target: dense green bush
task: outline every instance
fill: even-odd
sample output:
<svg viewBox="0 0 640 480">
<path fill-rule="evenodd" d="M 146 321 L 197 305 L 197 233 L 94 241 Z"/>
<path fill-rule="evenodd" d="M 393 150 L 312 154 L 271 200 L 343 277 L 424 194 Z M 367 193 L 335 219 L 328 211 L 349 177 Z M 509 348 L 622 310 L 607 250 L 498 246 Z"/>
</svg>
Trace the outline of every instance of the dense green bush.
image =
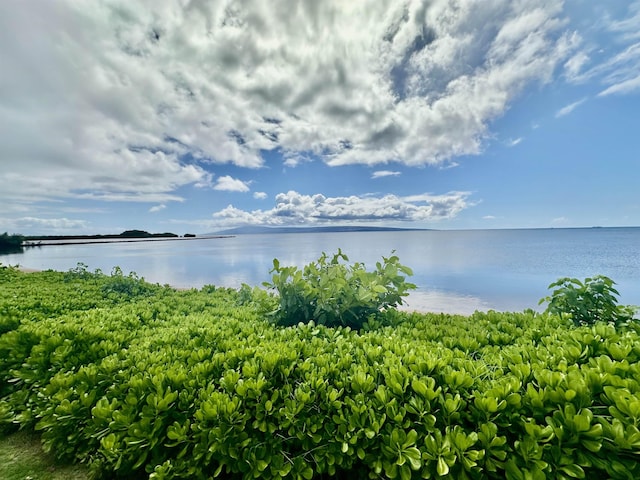
<svg viewBox="0 0 640 480">
<path fill-rule="evenodd" d="M 401 264 L 397 256 L 383 257 L 381 262 L 377 262 L 375 271 L 367 271 L 362 263 L 346 265 L 339 260 L 349 261 L 348 257 L 340 250 L 330 258 L 324 252 L 318 260 L 308 264 L 301 270 L 294 266 L 282 267 L 277 259 L 273 260 L 272 283 L 264 282 L 265 286 L 278 292 L 279 304 L 273 315 L 278 324 L 287 326 L 313 321 L 317 324 L 329 326 L 347 326 L 359 330 L 371 316 L 376 315 L 385 310 L 403 304 L 403 299 L 415 285 L 406 281 L 404 275 L 412 275 L 411 269 Z"/>
<path fill-rule="evenodd" d="M 575 328 L 557 314 L 477 312 L 470 317 L 396 312 L 396 325 L 361 331 L 310 324 L 289 328 L 276 327 L 258 314 L 250 288 L 240 291 L 211 287 L 183 292 L 159 288 L 138 297 L 118 297 L 104 292 L 109 277 L 102 275 L 74 278 L 55 272 L 25 274 L 13 269 L 0 270 L 0 323 L 11 317 L 0 339 L 0 424 L 41 431 L 44 447 L 58 457 L 90 464 L 97 478 L 209 479 L 213 477 L 239 479 L 391 478 L 513 479 L 640 478 L 640 329 L 635 322 L 623 331 L 603 323 Z"/>
<path fill-rule="evenodd" d="M 618 305 L 619 292 L 614 288 L 615 282 L 606 276 L 598 275 L 591 278 L 586 278 L 583 282 L 575 278 L 564 277 L 549 285 L 548 289 L 554 289 L 551 295 L 540 300 L 539 304 L 549 302 L 545 312 L 553 314 L 568 314 L 575 325 L 591 325 L 597 322 L 606 322 L 618 326 L 628 323 L 634 317 L 635 307 Z"/>
<path fill-rule="evenodd" d="M 25 239 L 25 237 L 21 235 L 10 235 L 6 232 L 0 235 L 0 253 L 18 253 L 23 251 L 22 245 Z"/>
<path fill-rule="evenodd" d="M 110 298 L 116 302 L 151 295 L 159 289 L 166 288 L 155 284 L 151 284 L 145 281 L 143 277 L 138 276 L 136 272 L 131 272 L 125 275 L 121 268 L 117 266 L 113 268 L 109 276 L 103 274 L 100 269 L 90 272 L 87 265 L 79 261 L 76 267 L 71 269 L 64 273 L 64 281 L 68 283 L 93 281 L 99 288 L 105 298 Z"/>
</svg>

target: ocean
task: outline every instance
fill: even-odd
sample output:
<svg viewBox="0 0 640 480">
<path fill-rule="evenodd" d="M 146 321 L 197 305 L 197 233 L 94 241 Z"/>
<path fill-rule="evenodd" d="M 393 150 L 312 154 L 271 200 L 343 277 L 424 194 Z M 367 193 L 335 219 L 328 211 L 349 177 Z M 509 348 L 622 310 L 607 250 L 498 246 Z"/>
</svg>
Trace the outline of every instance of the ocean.
<svg viewBox="0 0 640 480">
<path fill-rule="evenodd" d="M 212 285 L 237 288 L 244 283 L 254 286 L 269 280 L 273 259 L 278 258 L 281 264 L 302 266 L 318 257 L 322 252 L 333 253 L 340 247 L 352 262 L 362 262 L 370 268 L 375 268 L 375 262 L 395 251 L 403 264 L 412 268 L 414 275 L 408 279 L 419 287 L 408 297 L 406 309 L 467 314 L 477 310 L 521 311 L 528 308 L 543 309 L 537 301 L 548 294 L 547 286 L 561 276 L 583 278 L 599 274 L 610 276 L 617 284 L 622 304 L 640 305 L 640 228 L 587 228 L 582 229 L 544 229 L 364 232 L 247 234 L 224 238 L 125 243 L 46 246 L 26 249 L 23 254 L 0 255 L 0 263 L 36 269 L 68 270 L 83 262 L 91 270 L 100 269 L 107 274 L 117 265 L 126 273 L 133 271 L 150 282 L 188 288 Z"/>
</svg>

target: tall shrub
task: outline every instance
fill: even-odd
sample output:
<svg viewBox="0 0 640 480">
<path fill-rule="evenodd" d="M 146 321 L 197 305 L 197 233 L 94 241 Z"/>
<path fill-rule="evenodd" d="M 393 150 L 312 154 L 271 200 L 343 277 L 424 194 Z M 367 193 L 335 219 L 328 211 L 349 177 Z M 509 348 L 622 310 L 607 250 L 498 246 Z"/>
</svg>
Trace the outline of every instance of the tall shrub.
<svg viewBox="0 0 640 480">
<path fill-rule="evenodd" d="M 22 245 L 25 239 L 25 237 L 21 235 L 10 235 L 6 232 L 0 235 L 0 253 L 19 253 L 23 251 Z"/>
<path fill-rule="evenodd" d="M 635 307 L 618 305 L 619 292 L 614 286 L 616 282 L 603 275 L 598 275 L 591 278 L 586 278 L 583 282 L 575 278 L 564 277 L 549 285 L 548 289 L 554 289 L 551 295 L 540 300 L 539 304 L 549 302 L 545 312 L 553 314 L 568 314 L 575 325 L 591 325 L 600 321 L 610 323 L 619 326 L 633 319 Z"/>
<path fill-rule="evenodd" d="M 272 283 L 265 282 L 264 286 L 278 291 L 279 304 L 273 314 L 277 323 L 283 325 L 292 325 L 313 321 L 317 324 L 332 326 L 348 326 L 355 329 L 360 329 L 369 317 L 390 308 L 394 308 L 403 303 L 403 299 L 415 285 L 406 281 L 406 276 L 412 275 L 411 269 L 401 264 L 397 256 L 382 257 L 382 262 L 377 262 L 375 271 L 367 271 L 363 263 L 357 262 L 351 265 L 342 263 L 350 260 L 339 248 L 337 253 L 330 257 L 324 251 L 319 259 L 308 264 L 301 270 L 294 266 L 281 266 L 277 258 L 273 260 Z"/>
</svg>

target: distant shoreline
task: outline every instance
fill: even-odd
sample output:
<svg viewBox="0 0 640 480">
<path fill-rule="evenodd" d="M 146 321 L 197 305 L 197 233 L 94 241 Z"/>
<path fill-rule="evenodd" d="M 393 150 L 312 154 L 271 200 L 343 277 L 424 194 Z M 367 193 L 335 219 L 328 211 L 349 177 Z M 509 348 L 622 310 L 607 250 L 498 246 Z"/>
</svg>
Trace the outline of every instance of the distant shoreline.
<svg viewBox="0 0 640 480">
<path fill-rule="evenodd" d="M 50 246 L 73 245 L 96 244 L 123 243 L 153 242 L 168 241 L 204 240 L 209 239 L 232 238 L 234 235 L 218 235 L 216 236 L 184 237 L 180 237 L 130 238 L 118 238 L 96 239 L 78 239 L 58 240 L 31 240 L 27 241 L 22 244 L 23 247 L 33 247 Z"/>
</svg>

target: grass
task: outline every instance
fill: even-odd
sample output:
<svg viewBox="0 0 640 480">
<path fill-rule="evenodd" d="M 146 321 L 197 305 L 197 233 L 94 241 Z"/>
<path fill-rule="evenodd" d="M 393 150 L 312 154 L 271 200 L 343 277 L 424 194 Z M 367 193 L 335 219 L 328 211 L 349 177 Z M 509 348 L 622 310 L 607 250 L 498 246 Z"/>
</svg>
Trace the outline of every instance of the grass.
<svg viewBox="0 0 640 480">
<path fill-rule="evenodd" d="M 63 465 L 58 464 L 52 456 L 45 453 L 42 449 L 39 435 L 25 432 L 17 432 L 5 437 L 0 438 L 0 479 L 5 480 L 86 480 L 90 477 L 88 467 Z"/>
</svg>

